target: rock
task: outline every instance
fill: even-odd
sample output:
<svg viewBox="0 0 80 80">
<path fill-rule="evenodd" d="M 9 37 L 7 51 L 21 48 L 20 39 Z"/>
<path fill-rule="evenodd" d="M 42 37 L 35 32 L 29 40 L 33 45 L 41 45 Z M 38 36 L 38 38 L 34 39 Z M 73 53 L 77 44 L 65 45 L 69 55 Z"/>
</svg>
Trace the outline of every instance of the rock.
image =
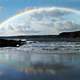
<svg viewBox="0 0 80 80">
<path fill-rule="evenodd" d="M 4 39 L 0 39 L 0 47 L 18 47 L 26 43 L 26 41 L 16 40 L 10 40 Z"/>
</svg>

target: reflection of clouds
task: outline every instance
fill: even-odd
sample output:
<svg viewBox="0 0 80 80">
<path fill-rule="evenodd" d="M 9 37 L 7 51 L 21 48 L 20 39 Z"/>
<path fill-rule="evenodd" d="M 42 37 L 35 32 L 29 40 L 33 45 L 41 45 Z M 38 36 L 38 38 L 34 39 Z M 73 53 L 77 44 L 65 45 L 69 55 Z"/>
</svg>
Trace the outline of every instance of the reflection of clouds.
<svg viewBox="0 0 80 80">
<path fill-rule="evenodd" d="M 78 18 L 80 17 L 80 16 L 79 12 L 78 12 L 74 10 L 70 10 L 61 8 L 56 8 L 52 7 L 50 8 L 45 8 L 33 9 L 33 10 L 29 12 L 25 12 L 22 14 L 18 16 L 12 18 L 7 21 L 6 21 L 1 25 L 0 30 L 4 30 L 0 32 L 2 33 L 0 34 L 7 35 L 5 34 L 12 35 L 16 35 L 20 34 L 20 36 L 22 32 L 22 34 L 31 35 L 53 35 L 51 34 L 56 35 L 62 32 L 67 31 L 65 32 L 70 31 L 75 31 L 80 30 L 80 29 L 79 25 L 80 26 L 79 22 L 80 22 Z M 76 17 L 78 22 L 77 24 L 76 19 Z M 5 26 L 6 24 L 6 28 Z"/>
<path fill-rule="evenodd" d="M 49 65 L 50 67 L 50 68 L 56 71 L 56 70 L 65 69 L 66 69 L 66 66 L 74 65 L 79 64 L 77 60 L 79 60 L 80 58 L 80 56 L 76 54 L 76 56 L 72 54 L 68 54 L 71 53 L 79 53 L 80 46 L 79 45 L 80 43 L 78 42 L 74 43 L 74 42 L 49 42 L 50 43 L 46 42 L 41 42 L 43 43 L 33 43 L 31 44 L 27 43 L 27 45 L 24 45 L 18 48 L 1 48 L 0 51 L 0 63 L 9 65 L 15 67 L 15 68 L 24 70 L 30 68 L 31 66 L 31 68 L 35 66 L 36 67 L 43 68 L 44 70 L 44 67 L 49 70 Z M 1 72 L 0 74 L 2 74 Z"/>
<path fill-rule="evenodd" d="M 5 73 L 6 72 L 0 71 L 0 76 L 3 76 Z"/>
</svg>

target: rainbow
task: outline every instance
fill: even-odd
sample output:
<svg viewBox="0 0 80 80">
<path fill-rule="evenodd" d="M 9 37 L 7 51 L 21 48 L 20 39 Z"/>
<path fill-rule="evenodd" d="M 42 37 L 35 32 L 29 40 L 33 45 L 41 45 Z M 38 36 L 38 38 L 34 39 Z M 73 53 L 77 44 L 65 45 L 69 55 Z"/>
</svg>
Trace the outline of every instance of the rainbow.
<svg viewBox="0 0 80 80">
<path fill-rule="evenodd" d="M 27 10 L 17 14 L 11 17 L 4 21 L 0 24 L 0 34 L 1 34 L 0 36 L 7 36 L 22 35 L 57 35 L 62 32 L 67 31 L 75 31 L 80 30 L 80 27 L 78 27 L 80 24 L 79 25 L 75 23 L 78 23 L 76 22 L 80 23 L 79 19 L 80 15 L 80 11 L 78 10 L 67 8 L 51 7 L 42 7 L 44 8 L 40 7 L 42 8 L 35 8 L 27 9 Z M 64 19 L 60 18 L 58 20 L 57 16 L 55 16 L 56 13 L 57 14 L 59 13 L 57 12 L 62 13 L 62 15 L 59 16 L 63 17 L 61 16 L 63 15 Z M 48 11 L 50 15 L 51 15 L 51 18 L 49 19 L 47 19 L 45 13 L 48 13 Z M 35 14 L 38 14 L 42 16 L 41 18 L 41 20 L 39 23 L 38 18 L 39 17 L 35 16 Z M 68 19 L 66 19 L 66 16 L 69 14 L 69 17 L 67 17 Z M 71 17 L 70 21 L 69 18 L 70 17 Z M 52 19 L 54 20 L 56 21 L 52 21 Z M 55 15 L 52 15 L 50 14 L 54 14 Z M 42 15 L 44 14 L 44 17 Z M 51 25 L 51 27 L 48 26 Z M 67 13 L 68 13 L 68 14 L 64 14 Z M 43 18 L 45 17 L 45 19 Z M 68 28 L 67 26 L 68 24 Z M 56 27 L 57 25 L 57 29 Z M 63 22 L 60 22 L 61 21 Z M 62 26 L 64 27 L 61 27 Z"/>
<path fill-rule="evenodd" d="M 49 7 L 45 8 L 46 7 L 42 8 L 35 8 L 24 11 L 26 12 L 22 12 L 18 14 L 17 14 L 14 16 L 13 16 L 10 18 L 4 21 L 0 24 L 0 27 L 8 23 L 8 22 L 13 20 L 17 18 L 26 14 L 26 15 L 29 14 L 37 12 L 42 12 L 43 10 L 47 11 L 54 10 L 59 9 L 57 10 L 62 10 L 71 12 L 75 13 L 80 14 L 80 11 L 78 10 L 68 8 L 64 8 L 54 7 Z"/>
</svg>

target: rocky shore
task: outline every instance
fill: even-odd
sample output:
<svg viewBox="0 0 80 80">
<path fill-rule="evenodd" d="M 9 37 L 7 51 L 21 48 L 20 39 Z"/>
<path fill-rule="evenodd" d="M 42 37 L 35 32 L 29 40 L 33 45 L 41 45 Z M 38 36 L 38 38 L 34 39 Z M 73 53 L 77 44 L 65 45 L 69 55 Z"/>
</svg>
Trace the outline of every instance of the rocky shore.
<svg viewBox="0 0 80 80">
<path fill-rule="evenodd" d="M 17 40 L 10 40 L 4 39 L 0 39 L 0 47 L 18 47 L 26 43 L 25 41 Z"/>
</svg>

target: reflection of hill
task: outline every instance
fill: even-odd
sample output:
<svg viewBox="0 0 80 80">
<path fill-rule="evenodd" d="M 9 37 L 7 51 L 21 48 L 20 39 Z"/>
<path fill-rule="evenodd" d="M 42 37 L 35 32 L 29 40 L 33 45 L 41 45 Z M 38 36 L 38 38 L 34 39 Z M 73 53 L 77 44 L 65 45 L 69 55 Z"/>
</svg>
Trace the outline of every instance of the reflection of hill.
<svg viewBox="0 0 80 80">
<path fill-rule="evenodd" d="M 26 39 L 32 41 L 80 41 L 80 31 L 77 31 L 73 32 L 63 32 L 58 35 L 32 35 L 26 36 L 28 35 L 22 36 L 16 36 L 4 37 L 0 37 L 2 39 L 13 39 L 11 40 L 16 39 Z"/>
</svg>

